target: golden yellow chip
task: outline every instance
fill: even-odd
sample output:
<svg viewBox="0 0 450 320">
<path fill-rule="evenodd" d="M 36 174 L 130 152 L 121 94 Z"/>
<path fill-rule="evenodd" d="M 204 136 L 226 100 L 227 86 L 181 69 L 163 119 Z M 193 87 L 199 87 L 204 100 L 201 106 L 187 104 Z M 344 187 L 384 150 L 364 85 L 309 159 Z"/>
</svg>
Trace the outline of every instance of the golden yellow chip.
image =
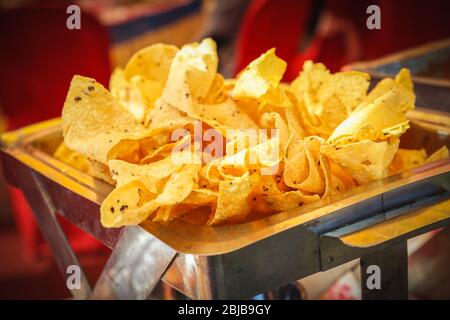
<svg viewBox="0 0 450 320">
<path fill-rule="evenodd" d="M 352 188 L 356 186 L 355 180 L 340 166 L 331 161 L 328 162 L 329 167 L 326 172 L 328 181 L 327 182 L 327 189 L 325 192 L 325 196 L 336 194 L 341 192 Z M 327 163 L 327 159 L 323 157 L 322 158 L 323 163 Z"/>
<path fill-rule="evenodd" d="M 328 144 L 322 145 L 321 151 L 328 157 L 339 165 L 355 179 L 358 183 L 363 184 L 378 179 L 382 179 L 388 175 L 388 167 L 393 159 L 398 148 L 399 142 L 399 138 L 394 138 L 387 141 L 376 142 L 369 140 L 365 140 L 348 144 L 341 146 L 333 146 Z"/>
<path fill-rule="evenodd" d="M 112 178 L 117 182 L 117 186 L 121 186 L 138 177 L 146 177 L 152 182 L 152 186 L 146 187 L 153 192 L 157 192 L 157 190 L 153 191 L 152 189 L 157 187 L 157 183 L 161 180 L 171 175 L 182 167 L 182 164 L 172 161 L 170 156 L 161 160 L 147 164 L 134 164 L 120 160 L 110 160 L 108 163 Z"/>
<path fill-rule="evenodd" d="M 413 90 L 413 85 L 410 74 L 409 70 L 402 68 L 395 78 L 396 79 L 386 78 L 380 81 L 373 89 L 364 100 L 357 109 L 363 108 L 369 104 L 372 103 L 378 98 L 393 90 L 401 92 L 403 96 L 403 104 L 398 106 L 399 110 L 405 110 L 405 111 L 414 109 L 415 97 Z"/>
<path fill-rule="evenodd" d="M 99 179 L 112 185 L 116 184 L 110 175 L 108 166 L 91 159 L 87 158 L 81 154 L 68 148 L 67 147 L 64 142 L 61 142 L 57 149 L 54 153 L 54 157 L 71 166 L 83 172 L 88 174 L 93 177 Z"/>
<path fill-rule="evenodd" d="M 88 159 L 88 160 L 90 164 L 89 172 L 88 173 L 95 178 L 99 179 L 112 185 L 116 184 L 115 183 L 115 182 L 110 174 L 109 167 L 106 165 L 94 160 L 90 159 Z"/>
<path fill-rule="evenodd" d="M 208 223 L 210 225 L 217 225 L 226 221 L 229 222 L 239 222 L 245 219 L 245 218 L 250 211 L 250 207 L 248 203 L 248 198 L 252 190 L 260 177 L 256 175 L 249 175 L 238 179 L 227 181 L 221 181 L 219 184 L 217 207 Z"/>
<path fill-rule="evenodd" d="M 167 82 L 161 98 L 166 102 L 191 116 L 195 114 L 193 106 L 198 100 L 206 97 L 215 79 L 218 65 L 218 60 L 215 43 L 212 39 L 208 38 L 199 43 L 194 43 L 183 46 L 176 54 L 171 66 Z"/>
<path fill-rule="evenodd" d="M 207 166 L 207 172 L 206 176 L 212 180 L 214 179 L 211 175 L 212 170 L 218 170 L 214 172 L 217 173 L 224 179 L 239 179 L 250 174 L 250 171 L 257 171 L 262 175 L 272 175 L 276 168 L 279 164 L 282 158 L 282 151 L 280 147 L 280 142 L 278 137 L 273 138 L 257 144 L 234 153 L 227 153 L 227 157 L 220 158 L 210 162 Z"/>
<path fill-rule="evenodd" d="M 419 166 L 425 163 L 427 156 L 425 149 L 418 150 L 398 149 L 389 167 L 389 174 L 393 174 Z"/>
<path fill-rule="evenodd" d="M 108 154 L 112 148 L 122 141 L 133 142 L 151 135 L 150 131 L 146 129 L 101 85 L 93 79 L 79 76 L 74 76 L 72 80 L 62 113 L 62 122 L 64 139 L 65 143 L 69 148 L 78 152 L 101 163 L 106 164 L 111 158 Z M 120 155 L 116 153 L 115 157 Z"/>
<path fill-rule="evenodd" d="M 288 147 L 283 176 L 286 184 L 290 187 L 304 191 L 320 194 L 323 194 L 326 186 L 322 166 L 324 165 L 321 161 L 320 156 L 321 138 L 312 136 L 302 140 L 292 140 Z"/>
<path fill-rule="evenodd" d="M 232 94 L 235 99 L 244 98 L 251 98 L 258 99 L 266 95 L 269 91 L 277 88 L 282 78 L 287 66 L 286 62 L 276 56 L 274 47 L 272 48 L 253 61 L 239 74 Z"/>
<path fill-rule="evenodd" d="M 154 108 L 155 102 L 161 95 L 163 87 L 158 82 L 149 80 L 138 75 L 126 81 L 123 71 L 119 68 L 116 68 L 111 76 L 110 83 L 110 88 L 111 92 L 130 113 L 133 114 L 138 121 L 142 121 L 147 113 Z"/>
<path fill-rule="evenodd" d="M 111 76 L 110 85 L 111 92 L 139 121 L 143 120 L 147 112 L 154 108 L 155 102 L 161 95 L 167 80 L 170 68 L 173 60 L 179 49 L 173 45 L 155 44 L 140 50 L 133 55 L 127 64 L 124 70 L 117 68 Z"/>
<path fill-rule="evenodd" d="M 413 84 L 409 70 L 405 68 L 402 68 L 398 74 L 396 75 L 395 82 L 403 86 L 407 91 L 412 92 L 413 92 Z"/>
<path fill-rule="evenodd" d="M 147 210 L 139 210 L 148 201 L 152 201 L 156 196 L 156 194 L 151 192 L 146 188 L 146 184 L 137 178 L 119 187 L 114 189 L 102 203 L 100 208 L 102 225 L 109 228 L 116 227 L 120 227 L 126 225 L 138 224 L 145 220 L 157 208 L 155 207 L 153 211 Z"/>
<path fill-rule="evenodd" d="M 90 169 L 90 164 L 89 160 L 79 153 L 72 150 L 67 147 L 62 141 L 54 153 L 54 157 L 71 166 L 85 173 L 89 173 Z"/>
<path fill-rule="evenodd" d="M 278 186 L 276 180 L 276 176 L 261 176 L 260 180 L 256 186 L 252 194 L 252 203 L 254 210 L 267 211 L 271 213 L 294 209 L 300 206 L 320 199 L 320 196 L 316 194 L 315 195 L 309 194 L 300 190 L 290 191 L 281 190 Z"/>
<path fill-rule="evenodd" d="M 193 107 L 194 113 L 194 117 L 206 123 L 219 132 L 225 137 L 227 129 L 258 129 L 258 127 L 249 116 L 239 110 L 235 103 L 230 99 L 223 101 L 225 102 L 210 105 L 204 104 L 197 104 Z"/>
<path fill-rule="evenodd" d="M 282 153 L 283 154 L 285 153 L 291 135 L 288 127 L 285 121 L 279 113 L 273 112 L 266 112 L 261 115 L 260 122 L 260 127 L 267 129 L 277 129 L 276 133 L 278 136 Z"/>
<path fill-rule="evenodd" d="M 228 94 L 227 93 L 228 89 L 226 86 L 225 81 L 222 75 L 218 73 L 217 73 L 205 98 L 201 98 L 200 97 L 199 102 L 206 104 L 214 104 L 223 102 L 228 98 Z"/>
<path fill-rule="evenodd" d="M 290 105 L 290 101 L 285 92 L 279 85 L 287 66 L 286 62 L 276 56 L 274 47 L 272 48 L 250 63 L 239 75 L 232 92 L 232 97 L 235 99 L 255 99 L 264 104 L 269 104 L 275 106 L 285 107 Z"/>
<path fill-rule="evenodd" d="M 366 140 L 378 141 L 387 139 L 391 137 L 398 137 L 409 128 L 409 122 L 406 116 L 407 109 L 403 108 L 410 102 L 408 95 L 404 90 L 392 89 L 374 100 L 374 101 L 363 108 L 359 109 L 354 112 L 342 123 L 338 126 L 328 140 L 328 142 L 337 145 L 358 141 Z"/>
<path fill-rule="evenodd" d="M 306 194 L 299 190 L 294 191 L 289 191 L 273 197 L 266 199 L 272 209 L 276 212 L 287 211 L 312 202 L 319 200 L 320 196 L 317 194 Z"/>
<path fill-rule="evenodd" d="M 169 207 L 181 203 L 192 191 L 197 186 L 198 174 L 200 169 L 200 165 L 185 165 L 177 172 L 173 173 L 164 185 L 159 193 L 155 194 L 146 188 L 148 184 L 144 177 L 139 177 L 113 190 L 104 201 L 101 206 L 101 216 L 102 224 L 107 227 L 119 227 L 132 224 L 138 224 L 145 220 L 157 210 L 161 207 Z M 167 221 L 176 217 L 167 216 Z"/>
<path fill-rule="evenodd" d="M 133 55 L 128 62 L 124 70 L 124 75 L 127 80 L 131 80 L 134 76 L 140 76 L 145 79 L 156 82 L 163 88 L 166 83 L 170 68 L 173 60 L 178 51 L 176 46 L 164 44 L 155 44 L 140 50 Z"/>
<path fill-rule="evenodd" d="M 190 117 L 185 113 L 181 111 L 160 99 L 155 102 L 155 108 L 148 112 L 145 118 L 144 124 L 156 134 L 158 133 L 165 132 L 169 133 L 178 128 L 183 128 L 190 124 L 194 124 L 194 119 Z"/>
<path fill-rule="evenodd" d="M 389 173 L 394 174 L 423 165 L 424 164 L 434 162 L 449 157 L 449 152 L 446 146 L 444 146 L 432 153 L 429 157 L 424 149 L 419 150 L 403 149 L 399 149 L 389 167 Z"/>
<path fill-rule="evenodd" d="M 333 131 L 363 100 L 366 96 L 370 78 L 368 74 L 354 71 L 331 74 L 322 63 L 315 64 L 311 61 L 306 61 L 298 78 L 293 81 L 291 88 L 298 101 L 297 108 L 301 114 L 310 135 L 318 135 L 326 139 Z"/>
<path fill-rule="evenodd" d="M 441 160 L 449 157 L 449 151 L 447 147 L 446 146 L 442 146 L 442 147 L 429 156 L 425 161 L 425 163 L 429 163 Z"/>
<path fill-rule="evenodd" d="M 201 188 L 202 189 L 197 189 L 193 190 L 191 194 L 186 198 L 184 199 L 183 204 L 199 207 L 200 206 L 204 206 L 209 204 L 213 204 L 217 203 L 218 193 L 209 189 L 205 189 Z"/>
<path fill-rule="evenodd" d="M 295 103 L 285 109 L 285 113 L 289 130 L 292 139 L 303 139 L 305 136 L 305 129 L 303 124 L 302 123 L 301 117 L 297 107 Z"/>
<path fill-rule="evenodd" d="M 192 135 L 188 134 L 181 138 L 177 141 L 168 143 L 156 148 L 149 150 L 145 157 L 140 160 L 140 165 L 146 164 L 163 159 L 170 156 L 172 161 L 176 161 L 175 157 L 178 149 L 179 152 L 186 151 L 190 151 L 194 154 L 194 150 L 191 150 L 191 145 Z"/>
</svg>

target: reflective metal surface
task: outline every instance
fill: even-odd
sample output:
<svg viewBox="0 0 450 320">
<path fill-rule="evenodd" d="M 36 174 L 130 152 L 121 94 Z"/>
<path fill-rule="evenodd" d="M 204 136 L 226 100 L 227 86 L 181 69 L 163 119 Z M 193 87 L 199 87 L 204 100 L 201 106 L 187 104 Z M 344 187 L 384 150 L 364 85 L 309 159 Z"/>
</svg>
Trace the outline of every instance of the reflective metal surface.
<svg viewBox="0 0 450 320">
<path fill-rule="evenodd" d="M 28 183 L 23 184 L 22 189 L 29 203 L 33 203 L 33 213 L 42 234 L 48 243 L 58 266 L 66 282 L 71 282 L 70 276 L 74 273 L 71 268 L 81 266 L 80 265 L 67 239 L 56 218 L 52 199 L 51 199 L 43 186 L 39 175 L 34 171 L 29 170 L 29 176 Z M 79 271 L 79 284 L 72 286 L 67 286 L 74 299 L 87 299 L 91 293 L 91 287 L 81 267 Z M 36 192 L 36 190 L 41 190 L 41 192 Z"/>
<path fill-rule="evenodd" d="M 125 229 L 106 229 L 101 226 L 99 216 L 99 205 L 113 187 L 80 172 L 51 157 L 54 147 L 62 140 L 59 124 L 53 122 L 3 136 L 3 149 L 1 155 L 8 181 L 21 189 L 29 171 L 35 170 L 41 182 L 40 190 L 45 190 L 53 202 L 55 211 L 93 235 L 115 251 L 94 291 L 94 298 L 145 298 L 159 278 L 190 297 L 196 299 L 248 298 L 328 268 L 326 260 L 331 251 L 324 250 L 323 242 L 333 231 L 342 230 L 334 238 L 342 242 L 340 236 L 357 231 L 364 232 L 372 226 L 389 221 L 424 208 L 431 208 L 436 204 L 449 198 L 450 184 L 450 158 L 362 186 L 331 198 L 262 219 L 238 225 L 213 227 L 193 225 L 178 220 L 166 226 L 149 221 L 138 226 Z M 425 148 L 429 154 L 443 144 L 450 146 L 450 117 L 438 113 L 424 118 L 411 113 L 411 128 L 402 140 L 402 147 Z M 361 239 L 372 247 L 368 234 Z M 402 229 L 410 222 L 399 221 Z M 115 282 L 119 284 L 115 287 L 110 285 Z M 430 221 L 429 227 L 436 224 Z M 424 229 L 417 225 L 418 231 Z"/>
<path fill-rule="evenodd" d="M 91 299 L 146 299 L 160 280 L 169 265 L 172 261 L 177 252 L 163 243 L 156 238 L 149 235 L 146 231 L 139 227 L 130 226 L 126 228 L 110 257 L 94 289 Z"/>
</svg>

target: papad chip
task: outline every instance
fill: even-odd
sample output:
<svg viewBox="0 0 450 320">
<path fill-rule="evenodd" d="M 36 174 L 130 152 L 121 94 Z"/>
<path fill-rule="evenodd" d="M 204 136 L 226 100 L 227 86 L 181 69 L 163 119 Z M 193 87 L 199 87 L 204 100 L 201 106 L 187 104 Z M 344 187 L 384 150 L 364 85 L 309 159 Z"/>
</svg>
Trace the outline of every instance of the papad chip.
<svg viewBox="0 0 450 320">
<path fill-rule="evenodd" d="M 172 45 L 162 44 L 157 44 L 151 45 L 136 52 L 129 60 L 124 70 L 124 75 L 127 80 L 131 80 L 134 76 L 140 76 L 148 80 L 156 82 L 162 87 L 164 87 L 166 83 L 171 65 L 174 58 L 178 51 L 177 47 Z"/>
<path fill-rule="evenodd" d="M 249 175 L 239 179 L 228 181 L 221 181 L 219 184 L 217 207 L 208 223 L 210 225 L 217 225 L 226 221 L 229 222 L 238 222 L 244 220 L 247 215 L 250 211 L 250 207 L 248 203 L 248 197 L 259 178 L 257 175 Z"/>
<path fill-rule="evenodd" d="M 138 121 L 142 121 L 147 113 L 154 108 L 156 100 L 160 97 L 163 87 L 158 82 L 149 80 L 138 75 L 135 76 L 129 80 L 125 79 L 124 73 L 120 68 L 116 68 L 111 76 L 110 83 L 110 91 L 131 114 L 133 114 Z"/>
<path fill-rule="evenodd" d="M 314 193 L 323 194 L 325 190 L 325 182 L 320 155 L 321 141 L 323 140 L 319 137 L 310 136 L 302 140 L 292 140 L 288 147 L 283 174 L 285 183 L 290 187 L 300 190 Z"/>
<path fill-rule="evenodd" d="M 292 106 L 288 107 L 285 109 L 285 113 L 289 130 L 292 139 L 302 139 L 306 136 L 304 125 L 302 124 L 301 117 L 297 108 L 294 104 Z"/>
<path fill-rule="evenodd" d="M 446 146 L 443 146 L 428 157 L 424 149 L 419 150 L 409 149 L 399 149 L 389 167 L 389 173 L 393 174 L 417 167 L 429 163 L 441 160 L 449 157 L 449 152 Z"/>
<path fill-rule="evenodd" d="M 142 126 L 123 106 L 119 104 L 107 90 L 93 79 L 80 76 L 75 76 L 72 80 L 62 113 L 62 122 L 64 139 L 65 143 L 69 148 L 78 152 L 101 163 L 105 164 L 112 158 L 108 156 L 111 149 L 120 142 L 125 140 L 132 141 L 137 141 L 148 136 L 152 133 Z M 121 156 L 117 154 L 114 156 Z"/>
<path fill-rule="evenodd" d="M 274 47 L 272 48 L 250 63 L 238 76 L 232 92 L 232 97 L 235 99 L 256 99 L 262 102 L 277 106 L 287 106 L 291 104 L 283 89 L 279 88 L 279 84 L 282 78 L 287 66 L 286 62 L 276 56 Z"/>
<path fill-rule="evenodd" d="M 344 168 L 360 185 L 377 179 L 382 179 L 388 175 L 388 167 L 393 159 L 398 148 L 399 142 L 399 138 L 394 138 L 387 141 L 377 142 L 366 140 L 352 143 L 337 147 L 328 144 L 324 144 L 321 150 L 325 155 Z"/>
<path fill-rule="evenodd" d="M 239 179 L 250 174 L 250 171 L 254 172 L 258 171 L 262 175 L 272 175 L 282 158 L 279 137 L 274 137 L 251 147 L 246 148 L 235 153 L 228 153 L 226 157 L 216 159 L 207 164 L 207 177 L 210 177 L 211 170 L 216 169 L 220 176 L 224 179 Z"/>
<path fill-rule="evenodd" d="M 170 157 L 147 164 L 134 164 L 120 160 L 110 160 L 108 163 L 112 178 L 117 182 L 117 186 L 121 186 L 138 177 L 144 176 L 153 182 L 153 186 L 147 188 L 152 191 L 152 187 L 157 187 L 156 186 L 157 182 L 171 175 L 182 167 L 182 164 L 176 163 Z"/>
<path fill-rule="evenodd" d="M 409 104 L 409 98 L 405 90 L 392 89 L 385 94 L 377 98 L 371 103 L 362 108 L 357 110 L 350 115 L 344 122 L 340 124 L 328 139 L 329 142 L 335 145 L 341 145 L 346 143 L 367 140 L 378 141 L 387 139 L 391 137 L 398 137 L 406 131 L 409 127 L 409 122 L 406 116 L 406 111 L 408 110 L 405 106 Z"/>
<path fill-rule="evenodd" d="M 54 157 L 71 166 L 85 173 L 89 173 L 90 169 L 90 163 L 88 159 L 81 154 L 68 148 L 63 141 L 61 142 L 58 147 L 54 153 Z"/>
<path fill-rule="evenodd" d="M 415 95 L 413 89 L 413 83 L 408 69 L 402 68 L 398 74 L 396 75 L 395 79 L 389 78 L 385 78 L 380 81 L 377 84 L 358 107 L 357 109 L 363 108 L 367 105 L 374 102 L 378 98 L 384 95 L 388 92 L 393 90 L 400 91 L 404 95 L 403 100 L 404 100 L 403 104 L 398 106 L 401 110 L 410 110 L 414 109 Z"/>
<path fill-rule="evenodd" d="M 155 194 L 146 188 L 147 182 L 144 177 L 139 177 L 113 190 L 103 202 L 101 208 L 101 220 L 103 225 L 107 227 L 119 227 L 132 224 L 138 224 L 145 220 L 157 210 L 161 207 L 167 207 L 175 205 L 182 202 L 190 194 L 197 184 L 198 176 L 200 165 L 184 165 L 179 171 L 172 174 L 158 194 Z M 167 221 L 175 217 L 167 216 Z"/>
<path fill-rule="evenodd" d="M 441 160 L 449 157 L 449 151 L 447 147 L 445 146 L 443 146 L 437 150 L 432 154 L 425 160 L 425 163 L 429 163 Z"/>
<path fill-rule="evenodd" d="M 276 181 L 276 176 L 261 176 L 260 180 L 253 191 L 252 198 L 252 205 L 255 210 L 264 211 L 268 211 L 272 213 L 293 209 L 308 203 L 319 200 L 320 196 L 316 194 L 311 194 L 298 190 L 292 191 L 280 190 Z M 266 206 L 261 206 L 262 203 Z"/>
<path fill-rule="evenodd" d="M 389 174 L 395 174 L 424 164 L 427 157 L 427 152 L 423 149 L 419 150 L 403 149 L 398 149 L 389 167 Z"/>
<path fill-rule="evenodd" d="M 67 164 L 93 177 L 101 180 L 109 184 L 114 185 L 115 183 L 110 174 L 108 166 L 107 166 L 92 159 L 87 158 L 81 154 L 68 148 L 62 141 L 54 153 L 54 157 Z"/>
<path fill-rule="evenodd" d="M 138 178 L 113 190 L 102 203 L 100 208 L 102 225 L 109 228 L 138 224 L 145 220 L 152 212 L 149 210 L 140 210 L 146 201 L 150 201 L 156 197 L 156 194 L 152 193 L 146 188 L 146 184 Z"/>
<path fill-rule="evenodd" d="M 171 66 L 167 82 L 161 98 L 166 102 L 191 116 L 195 114 L 192 106 L 200 99 L 206 97 L 215 79 L 218 65 L 218 59 L 216 49 L 216 44 L 212 39 L 208 38 L 199 43 L 194 43 L 183 46 L 176 54 Z"/>
<path fill-rule="evenodd" d="M 205 122 L 223 135 L 226 136 L 227 129 L 240 129 L 244 128 L 249 129 L 257 129 L 258 127 L 249 116 L 239 110 L 235 103 L 231 99 L 227 99 L 221 103 L 213 104 L 209 105 L 205 104 L 197 104 L 193 107 L 194 113 L 193 117 Z"/>
<path fill-rule="evenodd" d="M 154 134 L 163 133 L 170 133 L 174 130 L 178 128 L 183 128 L 190 124 L 192 125 L 195 119 L 190 117 L 185 113 L 172 106 L 163 100 L 159 98 L 155 103 L 155 108 L 149 111 L 146 116 L 144 121 L 144 125 L 150 129 Z"/>
<path fill-rule="evenodd" d="M 89 163 L 90 163 L 89 174 L 90 175 L 107 183 L 113 185 L 115 184 L 115 182 L 110 174 L 109 168 L 108 166 L 97 161 L 92 159 L 88 159 Z"/>
<path fill-rule="evenodd" d="M 165 144 L 158 148 L 155 148 L 149 151 L 145 157 L 140 160 L 140 164 L 142 165 L 146 164 L 163 159 L 170 156 L 172 161 L 176 162 L 176 156 L 178 152 L 184 151 L 188 151 L 195 152 L 191 148 L 192 135 L 188 134 L 176 141 Z"/>
<path fill-rule="evenodd" d="M 285 153 L 289 140 L 291 136 L 289 129 L 285 121 L 279 113 L 273 112 L 266 112 L 261 115 L 260 122 L 260 127 L 268 129 L 276 129 L 282 152 Z"/>
<path fill-rule="evenodd" d="M 320 199 L 320 196 L 317 194 L 306 194 L 299 190 L 294 191 L 289 191 L 272 197 L 267 200 L 270 206 L 274 211 L 274 212 L 278 212 L 285 211 L 300 207 L 302 205 L 316 201 Z"/>
<path fill-rule="evenodd" d="M 323 64 L 319 63 L 314 64 L 312 61 L 306 61 L 303 66 L 303 70 L 296 79 L 292 82 L 291 89 L 297 98 L 299 111 L 301 112 L 310 135 L 318 135 L 324 138 L 328 137 L 341 122 L 345 120 L 348 116 L 363 100 L 366 96 L 370 78 L 368 74 L 354 71 L 331 74 Z"/>
</svg>

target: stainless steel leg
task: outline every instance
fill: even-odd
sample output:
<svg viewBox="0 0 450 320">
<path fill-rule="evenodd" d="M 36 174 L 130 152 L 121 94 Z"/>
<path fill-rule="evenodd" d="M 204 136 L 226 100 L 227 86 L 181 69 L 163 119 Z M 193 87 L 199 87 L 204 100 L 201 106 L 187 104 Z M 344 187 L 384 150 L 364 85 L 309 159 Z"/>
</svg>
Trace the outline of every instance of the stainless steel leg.
<svg viewBox="0 0 450 320">
<path fill-rule="evenodd" d="M 406 240 L 392 245 L 386 248 L 361 257 L 360 261 L 361 267 L 361 291 L 363 300 L 387 300 L 408 299 L 408 265 L 407 244 Z M 374 288 L 372 284 L 378 280 L 373 277 L 379 277 L 380 288 Z M 379 271 L 379 275 L 375 274 Z"/>
<path fill-rule="evenodd" d="M 131 226 L 125 228 L 122 235 L 112 253 L 100 277 L 95 286 L 91 299 L 146 299 L 160 280 L 175 257 L 177 252 L 150 234 L 139 226 Z"/>
<path fill-rule="evenodd" d="M 49 245 L 53 255 L 66 281 L 72 276 L 72 273 L 68 273 L 68 267 L 73 266 L 77 266 L 80 279 L 80 284 L 79 288 L 68 288 L 75 299 L 85 299 L 91 294 L 91 288 L 87 279 L 69 243 L 56 218 L 53 204 L 38 174 L 33 171 L 29 171 L 31 172 L 29 181 L 23 185 L 22 189 L 32 210 L 38 225 L 45 239 Z"/>
</svg>

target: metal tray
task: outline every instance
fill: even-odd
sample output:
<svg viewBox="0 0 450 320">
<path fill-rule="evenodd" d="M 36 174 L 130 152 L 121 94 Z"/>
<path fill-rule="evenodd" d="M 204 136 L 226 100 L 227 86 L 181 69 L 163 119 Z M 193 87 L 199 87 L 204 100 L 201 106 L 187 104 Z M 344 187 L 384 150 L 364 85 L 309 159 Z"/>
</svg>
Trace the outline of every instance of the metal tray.
<svg viewBox="0 0 450 320">
<path fill-rule="evenodd" d="M 413 81 L 415 86 L 414 90 L 417 97 L 416 106 L 449 112 L 450 110 L 450 38 L 444 40 L 431 43 L 415 48 L 399 52 L 376 60 L 365 62 L 356 62 L 344 67 L 343 70 L 356 70 L 366 72 L 370 74 L 372 79 L 372 85 L 374 85 L 383 78 L 395 76 L 399 72 L 401 68 L 408 68 L 411 72 Z"/>
<path fill-rule="evenodd" d="M 46 232 L 48 240 L 56 234 L 54 223 L 46 217 L 57 212 L 114 250 L 94 291 L 95 298 L 146 298 L 159 278 L 192 299 L 206 299 L 247 298 L 382 249 L 390 245 L 424 232 L 448 224 L 450 215 L 450 159 L 446 159 L 355 188 L 339 195 L 262 219 L 237 225 L 213 227 L 196 225 L 176 221 L 167 226 L 147 221 L 138 226 L 116 229 L 106 229 L 100 225 L 99 205 L 112 189 L 110 185 L 87 175 L 53 158 L 52 154 L 62 138 L 59 118 L 2 135 L 2 148 L 1 157 L 7 181 L 23 190 L 35 212 L 36 218 L 42 222 L 41 228 L 49 228 Z M 411 120 L 411 129 L 401 138 L 401 146 L 409 148 L 425 148 L 430 154 L 444 144 L 450 147 L 450 115 L 418 110 L 408 115 Z M 54 255 L 68 247 L 61 245 L 62 237 L 52 247 Z M 76 260 L 73 256 L 64 253 L 60 266 Z M 86 291 L 83 297 L 91 293 Z"/>
</svg>

